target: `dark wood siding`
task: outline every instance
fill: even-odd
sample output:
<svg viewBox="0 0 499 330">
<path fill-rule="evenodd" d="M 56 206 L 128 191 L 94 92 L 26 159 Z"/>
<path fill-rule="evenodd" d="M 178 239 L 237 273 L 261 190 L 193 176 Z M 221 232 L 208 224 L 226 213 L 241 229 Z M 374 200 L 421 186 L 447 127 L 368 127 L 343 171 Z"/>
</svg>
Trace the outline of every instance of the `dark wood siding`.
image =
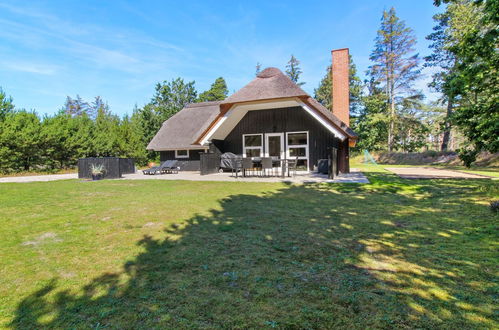
<svg viewBox="0 0 499 330">
<path fill-rule="evenodd" d="M 330 151 L 331 146 L 339 149 L 344 147 L 336 137 L 301 107 L 286 108 L 263 110 L 249 111 L 224 140 L 223 147 L 223 152 L 231 152 L 237 154 L 242 154 L 242 134 L 270 133 L 281 133 L 301 131 L 309 131 L 309 169 L 312 171 L 317 164 L 319 159 L 327 159 Z"/>
<path fill-rule="evenodd" d="M 160 161 L 162 162 L 168 160 L 177 160 L 181 171 L 200 171 L 200 153 L 204 152 L 204 150 L 189 150 L 189 158 L 175 158 L 175 151 L 160 151 Z"/>
</svg>

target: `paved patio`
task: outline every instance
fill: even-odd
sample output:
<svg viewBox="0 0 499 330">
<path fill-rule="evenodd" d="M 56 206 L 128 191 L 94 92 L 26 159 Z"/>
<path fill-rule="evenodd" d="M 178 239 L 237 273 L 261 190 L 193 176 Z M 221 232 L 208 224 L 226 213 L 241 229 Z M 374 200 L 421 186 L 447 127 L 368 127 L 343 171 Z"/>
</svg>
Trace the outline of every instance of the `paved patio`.
<svg viewBox="0 0 499 330">
<path fill-rule="evenodd" d="M 197 172 L 180 172 L 176 174 L 150 175 L 144 175 L 141 170 L 133 174 L 125 174 L 123 178 L 117 180 L 178 180 L 201 181 L 221 181 L 244 182 L 282 182 L 299 184 L 308 183 L 369 183 L 369 181 L 362 172 L 356 169 L 351 169 L 351 173 L 345 174 L 341 174 L 333 180 L 328 179 L 327 175 L 315 173 L 298 173 L 293 177 L 239 177 L 237 178 L 230 173 L 218 173 L 202 176 Z M 27 182 L 48 181 L 72 179 L 77 179 L 77 173 L 72 174 L 50 175 L 0 178 L 0 182 Z"/>
<path fill-rule="evenodd" d="M 409 179 L 449 179 L 460 178 L 481 179 L 490 178 L 485 176 L 462 172 L 435 168 L 433 167 L 385 167 L 385 169 L 394 173 L 402 178 Z"/>
<path fill-rule="evenodd" d="M 237 178 L 232 173 L 228 172 L 205 175 L 200 175 L 199 172 L 180 172 L 176 174 L 150 175 L 144 175 L 140 172 L 124 175 L 123 179 L 140 180 L 144 179 L 165 180 L 179 180 L 202 181 L 212 181 L 265 182 L 283 182 L 300 184 L 307 183 L 318 183 L 322 182 L 339 183 L 369 183 L 369 181 L 362 172 L 356 169 L 351 169 L 351 173 L 345 174 L 341 174 L 333 180 L 328 179 L 327 175 L 316 173 L 298 173 L 293 177 L 258 177 L 254 176 L 246 177 L 241 177 L 240 174 Z"/>
</svg>

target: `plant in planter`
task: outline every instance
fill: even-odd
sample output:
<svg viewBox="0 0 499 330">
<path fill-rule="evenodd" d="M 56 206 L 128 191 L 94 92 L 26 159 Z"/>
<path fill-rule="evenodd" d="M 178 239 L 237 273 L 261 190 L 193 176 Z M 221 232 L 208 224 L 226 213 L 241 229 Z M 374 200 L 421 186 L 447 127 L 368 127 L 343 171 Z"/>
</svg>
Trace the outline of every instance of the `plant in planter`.
<svg viewBox="0 0 499 330">
<path fill-rule="evenodd" d="M 100 180 L 103 178 L 105 170 L 103 164 L 91 164 L 90 169 L 92 176 L 92 180 Z"/>
</svg>

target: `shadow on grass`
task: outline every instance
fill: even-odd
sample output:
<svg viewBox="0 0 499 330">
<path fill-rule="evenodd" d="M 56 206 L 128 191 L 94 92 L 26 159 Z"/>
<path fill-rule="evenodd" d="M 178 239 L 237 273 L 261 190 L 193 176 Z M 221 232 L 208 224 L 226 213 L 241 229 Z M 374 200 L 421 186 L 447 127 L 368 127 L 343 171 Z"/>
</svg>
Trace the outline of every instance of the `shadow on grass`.
<svg viewBox="0 0 499 330">
<path fill-rule="evenodd" d="M 19 329 L 49 327 L 59 328 L 86 327 L 140 328 L 163 327 L 255 327 L 316 328 L 345 327 L 353 328 L 378 327 L 490 327 L 494 325 L 493 298 L 498 293 L 494 281 L 494 253 L 488 244 L 495 236 L 494 218 L 483 205 L 477 205 L 476 198 L 485 194 L 478 189 L 482 182 L 449 180 L 413 183 L 384 174 L 370 175 L 371 185 L 318 185 L 288 186 L 276 192 L 260 196 L 240 194 L 220 200 L 221 210 L 212 210 L 210 216 L 195 216 L 165 230 L 165 238 L 159 241 L 145 236 L 139 243 L 145 250 L 132 261 L 125 264 L 121 273 L 105 274 L 92 280 L 77 294 L 59 289 L 56 279 L 24 299 L 19 305 L 11 327 Z"/>
</svg>

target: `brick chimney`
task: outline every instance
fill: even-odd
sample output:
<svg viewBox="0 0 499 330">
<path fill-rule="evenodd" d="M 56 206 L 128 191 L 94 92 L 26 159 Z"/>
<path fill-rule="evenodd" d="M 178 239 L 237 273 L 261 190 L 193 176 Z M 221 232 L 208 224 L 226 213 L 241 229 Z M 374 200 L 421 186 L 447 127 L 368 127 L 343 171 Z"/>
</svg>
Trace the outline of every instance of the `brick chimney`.
<svg viewBox="0 0 499 330">
<path fill-rule="evenodd" d="M 349 126 L 349 121 L 350 117 L 349 112 L 349 97 L 350 99 L 349 90 L 349 49 L 347 48 L 332 50 L 332 111 L 335 116 Z"/>
</svg>

